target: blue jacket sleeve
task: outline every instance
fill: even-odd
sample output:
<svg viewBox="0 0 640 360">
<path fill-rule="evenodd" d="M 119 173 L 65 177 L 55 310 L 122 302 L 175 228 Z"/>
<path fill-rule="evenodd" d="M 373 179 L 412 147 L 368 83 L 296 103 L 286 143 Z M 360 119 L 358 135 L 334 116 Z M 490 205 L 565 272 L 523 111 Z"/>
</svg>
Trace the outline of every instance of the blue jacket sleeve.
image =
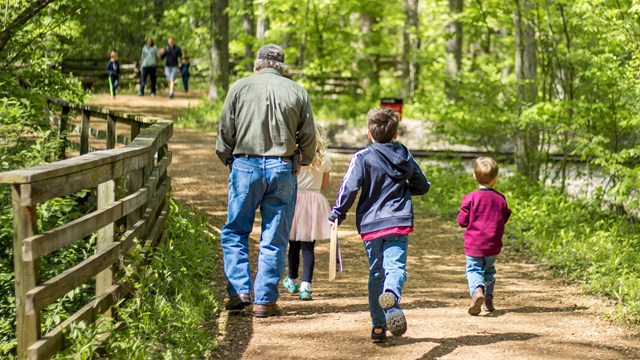
<svg viewBox="0 0 640 360">
<path fill-rule="evenodd" d="M 346 218 L 346 214 L 353 204 L 362 185 L 363 179 L 363 174 L 362 159 L 356 154 L 351 161 L 338 192 L 337 198 L 328 219 L 331 223 L 338 219 L 338 225 Z"/>
<path fill-rule="evenodd" d="M 430 182 L 422 171 L 420 167 L 414 159 L 412 159 L 414 166 L 414 170 L 412 174 L 408 179 L 411 195 L 421 195 L 425 194 L 429 191 L 430 187 Z"/>
</svg>

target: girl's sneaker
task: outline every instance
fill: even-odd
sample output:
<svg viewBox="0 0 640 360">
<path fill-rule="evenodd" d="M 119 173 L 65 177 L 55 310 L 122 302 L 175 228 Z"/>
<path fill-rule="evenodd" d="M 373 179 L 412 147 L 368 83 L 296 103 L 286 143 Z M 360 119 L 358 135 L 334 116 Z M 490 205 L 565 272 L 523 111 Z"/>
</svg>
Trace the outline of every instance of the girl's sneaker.
<svg viewBox="0 0 640 360">
<path fill-rule="evenodd" d="M 306 300 L 304 301 L 312 300 L 312 293 L 311 291 L 306 289 L 302 289 L 301 291 L 300 289 L 299 298 L 301 300 Z"/>
<path fill-rule="evenodd" d="M 287 290 L 292 294 L 294 294 L 298 292 L 298 284 L 296 284 L 288 277 L 286 277 L 282 282 L 283 287 Z"/>
</svg>

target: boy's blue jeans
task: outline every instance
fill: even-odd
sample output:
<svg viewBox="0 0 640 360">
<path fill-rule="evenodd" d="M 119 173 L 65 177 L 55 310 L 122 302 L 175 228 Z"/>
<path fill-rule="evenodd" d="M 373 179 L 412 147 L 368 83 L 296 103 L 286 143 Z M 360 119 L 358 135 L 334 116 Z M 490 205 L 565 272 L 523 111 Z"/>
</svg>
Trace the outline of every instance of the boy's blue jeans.
<svg viewBox="0 0 640 360">
<path fill-rule="evenodd" d="M 384 326 L 386 322 L 385 314 L 378 301 L 379 296 L 386 290 L 392 291 L 398 299 L 399 303 L 406 278 L 406 268 L 408 235 L 389 235 L 384 237 L 368 241 L 364 241 L 364 245 L 369 261 L 368 299 L 373 326 Z"/>
<path fill-rule="evenodd" d="M 233 162 L 229 179 L 228 210 L 228 222 L 222 229 L 221 240 L 225 274 L 228 281 L 227 290 L 230 297 L 242 293 L 248 294 L 252 291 L 249 258 L 249 236 L 253 228 L 256 210 L 260 208 L 262 227 L 257 274 L 254 283 L 254 304 L 274 304 L 279 297 L 278 282 L 285 269 L 286 250 L 295 206 L 297 187 L 291 161 L 278 158 L 266 158 L 262 157 L 252 158 L 238 157 Z"/>
<path fill-rule="evenodd" d="M 478 287 L 482 287 L 484 290 L 485 296 L 492 297 L 495 283 L 495 279 L 494 277 L 496 270 L 494 264 L 498 256 L 476 257 L 466 255 L 466 277 L 468 281 L 470 296 L 472 297 L 474 292 Z"/>
</svg>

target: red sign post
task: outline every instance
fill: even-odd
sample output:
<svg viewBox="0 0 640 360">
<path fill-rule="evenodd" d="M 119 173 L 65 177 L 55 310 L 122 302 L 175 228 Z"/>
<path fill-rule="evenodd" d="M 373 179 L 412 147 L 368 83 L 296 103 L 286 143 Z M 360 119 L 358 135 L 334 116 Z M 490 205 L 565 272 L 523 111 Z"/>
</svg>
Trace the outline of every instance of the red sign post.
<svg viewBox="0 0 640 360">
<path fill-rule="evenodd" d="M 380 102 L 380 107 L 385 108 L 389 108 L 396 112 L 397 113 L 400 120 L 402 119 L 403 98 L 382 98 Z"/>
</svg>

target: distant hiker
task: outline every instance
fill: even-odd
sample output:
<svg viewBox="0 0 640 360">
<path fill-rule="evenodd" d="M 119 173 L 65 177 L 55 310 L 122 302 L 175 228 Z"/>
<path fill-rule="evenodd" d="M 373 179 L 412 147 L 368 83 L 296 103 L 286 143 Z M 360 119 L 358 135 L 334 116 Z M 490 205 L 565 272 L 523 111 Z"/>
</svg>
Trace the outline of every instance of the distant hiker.
<svg viewBox="0 0 640 360">
<path fill-rule="evenodd" d="M 149 77 L 151 82 L 151 95 L 152 97 L 156 95 L 157 69 L 157 63 L 160 53 L 157 47 L 156 47 L 152 38 L 148 37 L 142 51 L 141 57 L 142 71 L 139 93 L 139 96 L 143 96 L 145 88 L 146 82 L 147 77 Z"/>
<path fill-rule="evenodd" d="M 182 62 L 180 68 L 184 91 L 188 93 L 189 89 L 188 85 L 190 73 L 189 72 L 190 64 L 190 60 L 189 58 L 185 53 L 182 58 Z"/>
<path fill-rule="evenodd" d="M 182 56 L 182 52 L 179 46 L 175 45 L 175 41 L 173 37 L 168 37 L 168 43 L 160 52 L 161 58 L 165 60 L 165 67 L 164 69 L 165 75 L 168 81 L 169 89 L 169 93 L 167 97 L 172 98 L 174 97 L 174 90 L 175 80 L 177 76 L 178 68 L 178 61 Z"/>
<path fill-rule="evenodd" d="M 294 215 L 289 238 L 288 267 L 288 275 L 282 283 L 286 290 L 293 294 L 299 292 L 299 300 L 312 300 L 312 293 L 311 286 L 315 264 L 315 258 L 314 249 L 316 240 L 328 239 L 330 235 L 330 227 L 326 220 L 330 212 L 330 208 L 327 200 L 320 192 L 329 186 L 329 176 L 331 168 L 331 160 L 327 152 L 328 141 L 321 126 L 316 123 L 316 156 L 309 166 L 302 167 L 297 177 L 298 189 Z M 298 278 L 300 261 L 300 252 L 302 252 L 303 261 L 301 282 Z"/>
<path fill-rule="evenodd" d="M 108 73 L 108 77 L 110 89 L 110 93 L 113 100 L 116 96 L 116 90 L 118 86 L 118 83 L 120 71 L 120 67 L 118 61 L 118 57 L 117 52 L 111 50 L 110 55 L 110 59 L 108 63 L 106 68 Z"/>
<path fill-rule="evenodd" d="M 407 323 L 400 306 L 401 297 L 406 277 L 408 234 L 413 232 L 414 219 L 411 196 L 426 194 L 430 188 L 430 183 L 409 151 L 404 145 L 396 141 L 399 118 L 393 110 L 376 108 L 368 111 L 368 138 L 374 142 L 369 146 L 355 153 L 345 174 L 329 219 L 332 225 L 337 218 L 339 225 L 346 218 L 347 212 L 356 200 L 357 194 L 361 190 L 359 201 L 356 210 L 356 227 L 363 240 L 369 263 L 368 298 L 372 323 L 371 339 L 378 341 L 385 341 L 387 329 L 395 336 L 403 335 L 407 329 Z"/>
<path fill-rule="evenodd" d="M 459 226 L 466 228 L 464 236 L 464 250 L 466 257 L 466 275 L 472 300 L 468 310 L 469 315 L 479 315 L 481 310 L 490 311 L 495 310 L 493 302 L 496 270 L 494 265 L 497 257 L 501 250 L 504 227 L 511 215 L 505 196 L 493 189 L 498 179 L 498 165 L 494 159 L 487 157 L 480 157 L 473 162 L 474 177 L 479 184 L 479 189 L 467 194 L 463 197 L 458 218 Z"/>
<path fill-rule="evenodd" d="M 258 52 L 253 75 L 236 81 L 228 91 L 219 123 L 216 152 L 221 161 L 230 167 L 228 205 L 228 219 L 222 230 L 221 237 L 225 274 L 228 281 L 227 291 L 230 297 L 225 306 L 227 310 L 240 310 L 251 304 L 251 276 L 249 260 L 249 236 L 253 228 L 256 209 L 260 208 L 262 223 L 258 268 L 255 281 L 253 314 L 258 318 L 281 314 L 276 303 L 279 297 L 278 284 L 286 265 L 286 251 L 294 212 L 297 185 L 294 173 L 294 153 L 300 152 L 301 165 L 308 165 L 313 161 L 316 149 L 315 124 L 307 92 L 298 84 L 284 76 L 284 51 L 278 45 L 264 45 Z"/>
</svg>

